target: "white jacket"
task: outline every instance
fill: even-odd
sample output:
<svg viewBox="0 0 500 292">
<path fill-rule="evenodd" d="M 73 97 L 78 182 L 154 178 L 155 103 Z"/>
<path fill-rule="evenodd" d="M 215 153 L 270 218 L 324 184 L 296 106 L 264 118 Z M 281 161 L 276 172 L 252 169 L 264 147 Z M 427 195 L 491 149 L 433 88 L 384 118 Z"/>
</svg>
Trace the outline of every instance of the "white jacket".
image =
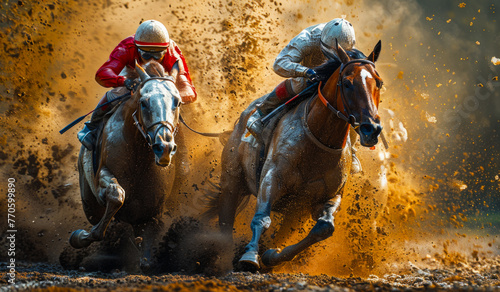
<svg viewBox="0 0 500 292">
<path fill-rule="evenodd" d="M 273 67 L 275 73 L 285 78 L 304 77 L 307 70 L 320 65 L 326 61 L 327 59 L 321 51 L 320 40 L 322 31 L 326 23 L 322 23 L 307 28 L 302 31 L 289 42 L 284 49 L 280 52 L 275 60 Z"/>
</svg>

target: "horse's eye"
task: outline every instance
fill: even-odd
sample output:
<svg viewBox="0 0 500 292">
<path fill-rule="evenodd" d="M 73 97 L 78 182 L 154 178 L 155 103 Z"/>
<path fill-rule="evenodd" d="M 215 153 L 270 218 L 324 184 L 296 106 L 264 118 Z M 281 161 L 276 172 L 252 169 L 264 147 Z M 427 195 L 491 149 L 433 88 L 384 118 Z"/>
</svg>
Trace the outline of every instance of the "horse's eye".
<svg viewBox="0 0 500 292">
<path fill-rule="evenodd" d="M 377 89 L 381 89 L 383 85 L 383 81 L 379 80 L 376 81 L 376 86 L 379 88 Z"/>
<path fill-rule="evenodd" d="M 148 107 L 148 103 L 146 101 L 142 100 L 141 103 L 141 107 L 145 109 L 149 108 Z"/>
<path fill-rule="evenodd" d="M 346 79 L 344 79 L 343 84 L 345 88 L 350 89 L 352 88 L 352 82 L 350 80 Z"/>
</svg>

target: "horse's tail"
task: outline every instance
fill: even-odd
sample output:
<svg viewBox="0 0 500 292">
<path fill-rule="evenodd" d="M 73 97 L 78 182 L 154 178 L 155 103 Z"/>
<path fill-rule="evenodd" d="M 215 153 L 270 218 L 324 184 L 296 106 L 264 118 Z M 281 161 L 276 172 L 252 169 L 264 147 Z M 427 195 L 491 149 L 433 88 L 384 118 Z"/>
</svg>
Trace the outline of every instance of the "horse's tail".
<svg viewBox="0 0 500 292">
<path fill-rule="evenodd" d="M 222 190 L 220 182 L 216 182 L 208 181 L 208 188 L 203 189 L 205 196 L 204 194 L 205 207 L 206 211 L 202 213 L 201 218 L 204 221 L 208 221 L 214 218 L 219 216 L 220 209 L 222 204 L 221 205 L 222 195 Z M 250 199 L 250 195 L 246 195 L 238 197 L 237 202 L 237 206 L 236 215 L 240 213 L 247 205 Z"/>
</svg>

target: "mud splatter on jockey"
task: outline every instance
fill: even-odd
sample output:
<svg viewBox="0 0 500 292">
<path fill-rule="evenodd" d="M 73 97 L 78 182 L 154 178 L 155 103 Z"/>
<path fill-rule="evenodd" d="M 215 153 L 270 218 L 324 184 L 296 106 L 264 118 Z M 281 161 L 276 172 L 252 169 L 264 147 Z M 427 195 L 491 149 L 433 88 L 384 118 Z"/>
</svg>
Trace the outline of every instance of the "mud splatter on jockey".
<svg viewBox="0 0 500 292">
<path fill-rule="evenodd" d="M 362 53 L 354 48 L 355 42 L 355 33 L 352 24 L 346 20 L 341 18 L 336 18 L 329 22 L 315 25 L 305 29 L 292 39 L 278 55 L 274 62 L 273 69 L 278 75 L 289 79 L 282 82 L 270 93 L 267 96 L 261 104 L 257 105 L 257 109 L 253 115 L 248 119 L 247 128 L 250 133 L 260 141 L 260 137 L 262 133 L 264 126 L 260 120 L 274 109 L 302 91 L 307 87 L 307 83 L 313 81 L 317 78 L 317 74 L 312 68 L 319 66 L 329 59 L 337 58 L 334 48 L 336 39 L 349 55 L 357 59 L 365 56 Z M 352 172 L 357 173 L 361 171 L 361 165 L 355 154 L 354 147 L 352 153 L 353 159 Z"/>
<path fill-rule="evenodd" d="M 96 81 L 101 85 L 105 87 L 115 87 L 104 95 L 98 105 L 101 105 L 117 97 L 125 94 L 129 91 L 133 91 L 138 85 L 138 81 L 126 78 L 128 70 L 134 70 L 136 61 L 140 64 L 144 64 L 149 60 L 154 59 L 164 67 L 165 71 L 171 73 L 177 70 L 176 86 L 180 94 L 184 104 L 190 103 L 195 101 L 197 97 L 196 90 L 192 83 L 188 68 L 184 57 L 181 51 L 175 42 L 169 38 L 169 33 L 165 27 L 161 22 L 153 20 L 148 20 L 141 24 L 134 35 L 128 37 L 121 41 L 111 53 L 108 60 L 99 68 L 96 74 Z M 78 138 L 85 147 L 90 150 L 94 148 L 96 136 L 96 132 L 103 117 L 113 106 L 104 106 L 95 110 L 89 122 L 85 123 L 84 129 L 78 133 Z"/>
</svg>

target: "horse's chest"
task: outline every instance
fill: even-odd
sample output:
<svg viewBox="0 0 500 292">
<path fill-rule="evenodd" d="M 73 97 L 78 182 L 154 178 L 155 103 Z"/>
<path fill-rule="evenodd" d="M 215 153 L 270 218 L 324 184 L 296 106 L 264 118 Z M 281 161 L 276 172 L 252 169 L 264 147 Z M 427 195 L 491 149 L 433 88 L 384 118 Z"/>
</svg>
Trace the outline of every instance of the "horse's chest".
<svg viewBox="0 0 500 292">
<path fill-rule="evenodd" d="M 307 162 L 300 169 L 303 180 L 303 192 L 310 194 L 315 194 L 321 196 L 325 195 L 327 196 L 334 195 L 346 182 L 350 168 L 350 155 L 347 155 L 346 151 L 339 151 L 334 153 L 326 153 L 316 152 L 316 155 L 310 154 Z"/>
</svg>

